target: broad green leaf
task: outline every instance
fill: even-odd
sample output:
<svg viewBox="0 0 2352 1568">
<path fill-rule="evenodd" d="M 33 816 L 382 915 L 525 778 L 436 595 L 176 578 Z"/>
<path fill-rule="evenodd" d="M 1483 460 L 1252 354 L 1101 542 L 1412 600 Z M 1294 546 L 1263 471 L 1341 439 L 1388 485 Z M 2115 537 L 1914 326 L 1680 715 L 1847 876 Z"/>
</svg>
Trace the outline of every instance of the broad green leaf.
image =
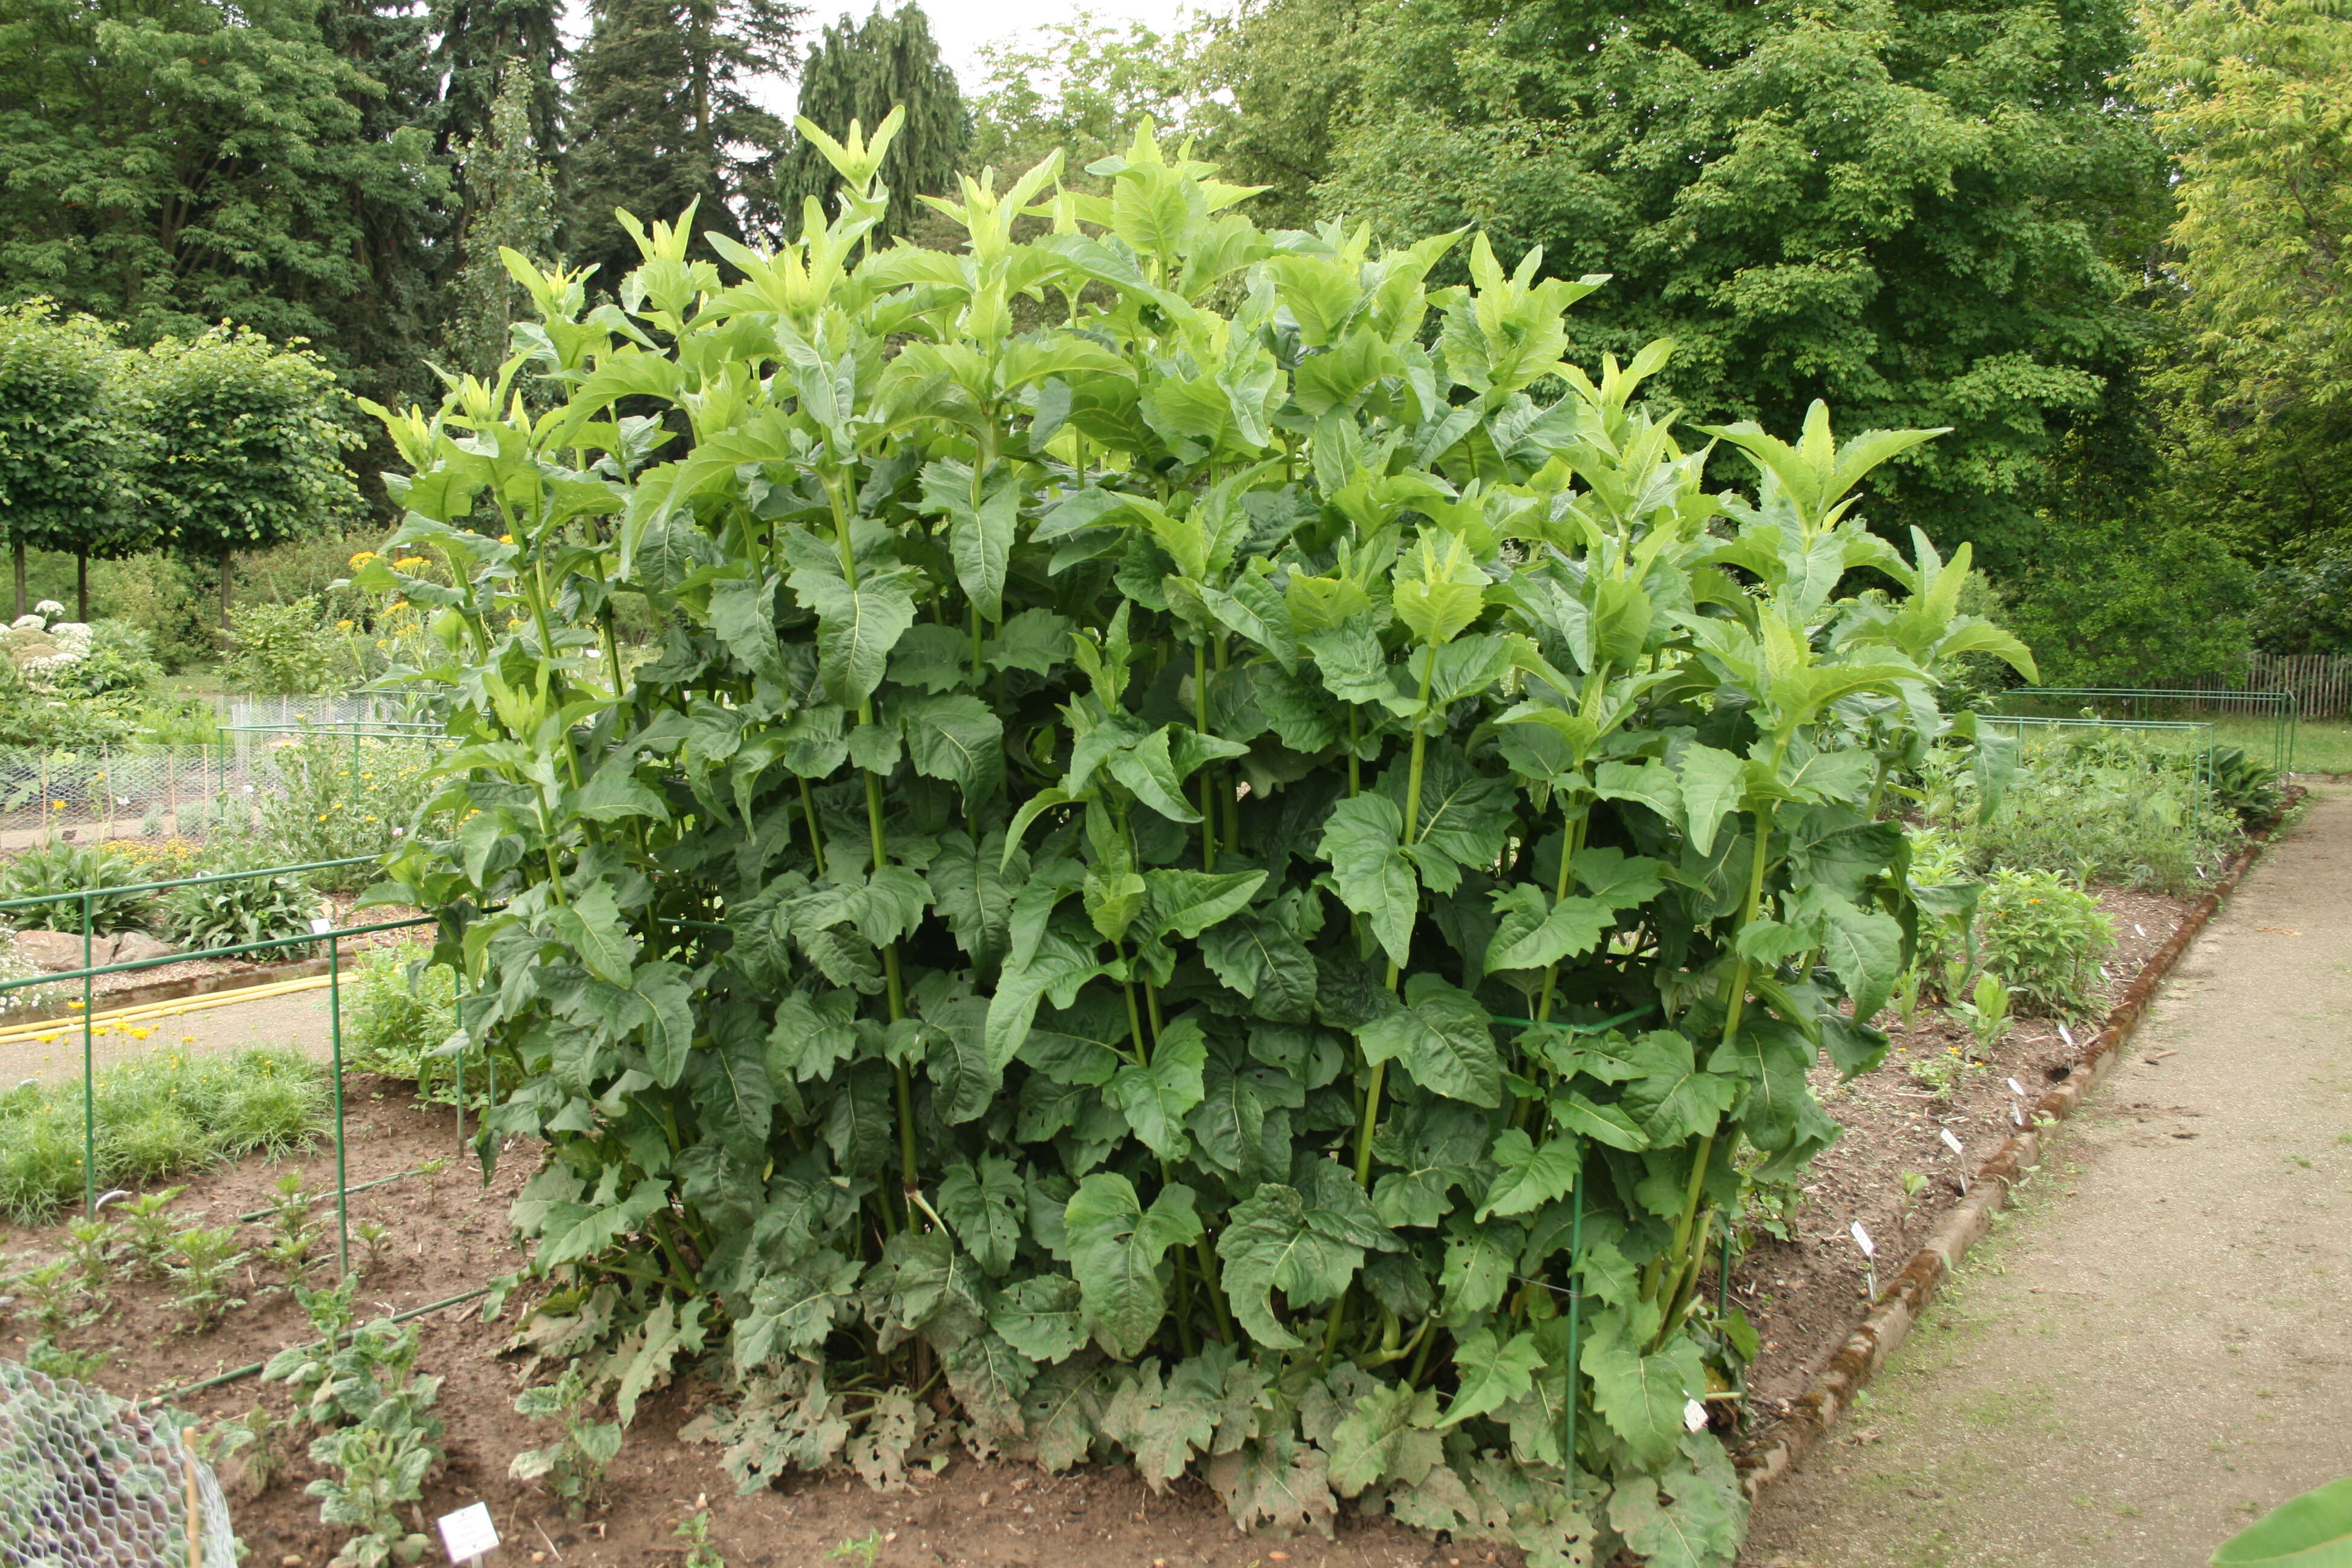
<svg viewBox="0 0 2352 1568">
<path fill-rule="evenodd" d="M 1327 1232 L 1334 1227 L 1319 1220 L 1295 1187 L 1267 1183 L 1232 1209 L 1217 1241 L 1223 1282 L 1235 1319 L 1258 1344 L 1279 1349 L 1297 1348 L 1304 1343 L 1276 1317 L 1271 1292 L 1278 1288 L 1294 1310 L 1333 1299 L 1345 1289 L 1366 1256 L 1364 1247 Z"/>
<path fill-rule="evenodd" d="M 1355 1031 L 1368 1062 L 1400 1060 L 1415 1082 L 1430 1091 L 1475 1105 L 1492 1107 L 1501 1103 L 1502 1064 L 1494 1044 L 1487 1014 L 1474 997 L 1433 975 L 1423 973 L 1408 980 L 1403 1002 L 1389 1000 L 1384 1013 Z"/>
<path fill-rule="evenodd" d="M 1654 1147 L 1665 1148 L 1709 1132 L 1738 1096 L 1737 1081 L 1698 1070 L 1694 1047 L 1688 1037 L 1671 1030 L 1655 1030 L 1638 1037 L 1625 1052 L 1625 1059 L 1642 1069 L 1642 1076 L 1627 1082 L 1622 1091 L 1622 1105 L 1643 1127 Z"/>
<path fill-rule="evenodd" d="M 1575 1186 L 1581 1163 L 1581 1148 L 1574 1136 L 1554 1136 L 1537 1147 L 1526 1131 L 1510 1128 L 1496 1137 L 1490 1157 L 1501 1167 L 1474 1217 L 1482 1222 L 1491 1215 L 1526 1214 L 1566 1194 Z"/>
<path fill-rule="evenodd" d="M 896 578 L 870 579 L 854 589 L 841 577 L 805 568 L 793 573 L 789 580 L 795 593 L 818 616 L 819 677 L 830 700 L 850 709 L 866 700 L 882 681 L 893 647 L 914 622 L 915 605 L 904 584 Z"/>
<path fill-rule="evenodd" d="M 1541 889 L 1528 883 L 1516 883 L 1493 894 L 1499 921 L 1483 962 L 1486 972 L 1542 968 L 1564 958 L 1591 952 L 1614 922 L 1611 908 L 1597 900 L 1572 896 L 1550 905 Z"/>
<path fill-rule="evenodd" d="M 1191 1245 L 1203 1234 L 1191 1189 L 1179 1183 L 1165 1185 L 1147 1211 L 1126 1177 L 1100 1171 L 1082 1180 L 1063 1213 L 1067 1243 L 1089 1327 L 1107 1352 L 1126 1360 L 1140 1354 L 1166 1314 L 1166 1286 L 1160 1261 L 1171 1247 Z"/>
<path fill-rule="evenodd" d="M 1402 966 L 1407 961 L 1412 929 L 1418 910 L 1418 881 L 1402 849 L 1402 816 L 1395 804 L 1383 795 L 1372 794 L 1344 800 L 1333 806 L 1317 853 L 1332 865 L 1332 880 L 1344 904 L 1365 918 L 1391 961 Z"/>
<path fill-rule="evenodd" d="M 1189 1018 L 1174 1022 L 1160 1034 L 1148 1066 L 1123 1065 L 1104 1087 L 1105 1099 L 1118 1109 L 1139 1138 L 1162 1159 L 1180 1159 L 1185 1152 L 1184 1118 L 1202 1100 L 1206 1046 L 1199 1025 Z"/>
<path fill-rule="evenodd" d="M 571 946 L 590 973 L 616 985 L 628 986 L 639 943 L 627 931 L 611 888 L 601 880 L 572 885 L 568 901 L 552 910 L 551 922 L 558 936 Z"/>
<path fill-rule="evenodd" d="M 1528 1393 L 1543 1359 L 1532 1333 L 1523 1332 L 1501 1339 L 1492 1328 L 1481 1328 L 1460 1338 L 1454 1353 L 1458 1380 L 1456 1393 L 1442 1416 L 1441 1426 L 1452 1426 L 1475 1415 L 1483 1415 Z"/>
<path fill-rule="evenodd" d="M 1724 814 L 1738 808 L 1745 791 L 1748 762 L 1733 753 L 1695 742 L 1683 751 L 1677 765 L 1685 828 L 1694 849 L 1703 855 L 1710 853 Z"/>
<path fill-rule="evenodd" d="M 1222 982 L 1252 1001 L 1255 1016 L 1279 1023 L 1305 1023 L 1311 1017 L 1318 984 L 1316 965 L 1307 948 L 1276 921 L 1261 915 L 1227 920 L 1206 930 L 1201 936 L 1202 956 Z"/>
<path fill-rule="evenodd" d="M 2344 1568 L 2352 1563 L 2352 1478 L 2347 1478 L 2294 1498 L 2221 1544 L 2211 1556 L 2212 1568 Z"/>
<path fill-rule="evenodd" d="M 1627 1314 L 1612 1309 L 1597 1314 L 1580 1352 L 1580 1366 L 1591 1382 L 1593 1406 L 1641 1465 L 1654 1468 L 1665 1464 L 1678 1450 L 1685 1429 L 1685 1411 L 1689 1401 L 1706 1393 L 1706 1373 L 1696 1345 L 1682 1336 L 1672 1339 L 1657 1353 L 1644 1355 L 1629 1332 Z"/>
<path fill-rule="evenodd" d="M 1354 1497 L 1367 1489 L 1388 1481 L 1415 1487 L 1443 1460 L 1436 1392 L 1396 1384 L 1378 1384 L 1362 1395 L 1335 1429 L 1329 1445 L 1331 1485 L 1344 1496 Z"/>
<path fill-rule="evenodd" d="M 1155 870 L 1144 874 L 1143 920 L 1152 935 L 1194 938 L 1244 908 L 1265 879 L 1266 872 L 1215 874 L 1184 870 Z"/>
<path fill-rule="evenodd" d="M 1003 724 L 996 715 L 970 694 L 957 693 L 919 698 L 898 707 L 898 715 L 904 727 L 907 755 L 919 773 L 958 784 L 968 802 L 992 788 L 1002 769 Z"/>
<path fill-rule="evenodd" d="M 1082 1310 L 1080 1290 L 1075 1279 L 1056 1273 L 1032 1275 L 1006 1284 L 990 1315 L 991 1326 L 1024 1356 L 1042 1364 L 1062 1361 L 1085 1346 L 1089 1336 Z"/>
</svg>

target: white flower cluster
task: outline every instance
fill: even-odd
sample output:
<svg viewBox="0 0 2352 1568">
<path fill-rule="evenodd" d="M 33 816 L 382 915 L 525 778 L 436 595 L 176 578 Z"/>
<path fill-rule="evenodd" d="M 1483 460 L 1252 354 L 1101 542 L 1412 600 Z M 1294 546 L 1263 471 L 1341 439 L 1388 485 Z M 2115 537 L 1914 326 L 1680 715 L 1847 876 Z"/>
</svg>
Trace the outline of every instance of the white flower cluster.
<svg viewBox="0 0 2352 1568">
<path fill-rule="evenodd" d="M 92 630 L 87 624 L 63 620 L 64 605 L 46 599 L 36 605 L 33 613 L 16 618 L 0 637 L 0 646 L 23 675 L 37 687 L 89 654 L 92 640 Z"/>
</svg>

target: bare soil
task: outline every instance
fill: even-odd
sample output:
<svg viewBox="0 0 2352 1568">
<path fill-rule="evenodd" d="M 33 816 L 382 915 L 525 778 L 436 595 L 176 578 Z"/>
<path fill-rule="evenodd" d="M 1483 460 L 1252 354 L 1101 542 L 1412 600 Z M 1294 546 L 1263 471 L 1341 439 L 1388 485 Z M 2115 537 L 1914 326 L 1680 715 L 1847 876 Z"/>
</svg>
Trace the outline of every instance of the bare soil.
<svg viewBox="0 0 2352 1568">
<path fill-rule="evenodd" d="M 588 1522 L 573 1521 L 539 1488 L 508 1479 L 508 1460 L 550 1436 L 512 1412 L 523 1360 L 506 1352 L 518 1306 L 490 1324 L 471 1301 L 423 1317 L 424 1370 L 442 1375 L 447 1462 L 427 1487 L 428 1517 L 487 1500 L 511 1555 L 562 1568 L 680 1562 L 686 1548 L 671 1533 L 680 1519 L 708 1510 L 711 1541 L 734 1568 L 823 1564 L 843 1542 L 879 1539 L 875 1568 L 1096 1568 L 1113 1563 L 1161 1568 L 1443 1568 L 1516 1562 L 1511 1552 L 1436 1542 L 1382 1519 L 1342 1518 L 1336 1541 L 1237 1537 L 1215 1497 L 1195 1483 L 1156 1496 L 1125 1470 L 1097 1468 L 1060 1478 L 955 1454 L 944 1472 L 886 1495 L 843 1478 L 805 1479 L 749 1498 L 736 1497 L 712 1450 L 676 1437 L 716 1392 L 695 1378 L 647 1398 L 611 1474 L 607 1504 Z M 1752 1374 L 1751 1434 L 1798 1394 L 1865 1310 L 1865 1268 L 1847 1227 L 1858 1219 L 1876 1241 L 1883 1277 L 1893 1273 L 2011 1125 L 2012 1078 L 2028 1104 L 2073 1057 L 2053 1022 L 2024 1019 L 1986 1061 L 1937 1097 L 1915 1082 L 1911 1063 L 1975 1043 L 1958 1027 L 1923 1011 L 1877 1070 L 1842 1089 L 1826 1070 L 1818 1085 L 1846 1135 L 1820 1160 L 1781 1238 L 1755 1247 L 1736 1268 L 1731 1292 L 1757 1323 L 1766 1348 Z M 363 1277 L 362 1307 L 391 1312 L 444 1300 L 520 1268 L 504 1216 L 537 1160 L 531 1146 L 510 1144 L 486 1189 L 469 1159 L 352 1197 L 352 1220 L 381 1219 L 394 1238 Z M 295 1302 L 257 1267 L 245 1307 L 208 1333 L 184 1333 L 164 1284 L 122 1280 L 104 1318 L 66 1338 L 69 1346 L 114 1352 L 97 1381 L 131 1398 L 154 1394 L 253 1362 L 313 1337 Z M 354 1184 L 458 1152 L 449 1108 L 417 1106 L 410 1085 L 352 1077 L 348 1178 Z M 282 1442 L 290 1462 L 266 1492 L 234 1502 L 237 1528 L 260 1568 L 323 1564 L 341 1542 L 319 1524 L 300 1433 Z M 262 1207 L 284 1169 L 303 1169 L 314 1187 L 333 1188 L 332 1149 L 281 1163 L 253 1161 L 193 1177 L 176 1209 L 220 1219 Z M 2103 893 L 2120 941 L 2106 967 L 2111 998 L 2169 934 L 2189 900 Z M 259 1405 L 283 1422 L 291 1410 L 283 1386 L 248 1378 L 173 1401 L 209 1419 L 237 1416 Z M 60 1230 L 22 1234 L 17 1259 L 53 1251 Z M 4 1329 L 16 1354 L 34 1331 L 22 1318 Z M 246 1226 L 253 1247 L 267 1239 L 267 1221 Z M 1938 1137 L 1947 1129 L 1967 1152 L 1957 1159 Z M 1905 1193 L 1905 1172 L 1926 1179 L 1916 1196 Z"/>
</svg>

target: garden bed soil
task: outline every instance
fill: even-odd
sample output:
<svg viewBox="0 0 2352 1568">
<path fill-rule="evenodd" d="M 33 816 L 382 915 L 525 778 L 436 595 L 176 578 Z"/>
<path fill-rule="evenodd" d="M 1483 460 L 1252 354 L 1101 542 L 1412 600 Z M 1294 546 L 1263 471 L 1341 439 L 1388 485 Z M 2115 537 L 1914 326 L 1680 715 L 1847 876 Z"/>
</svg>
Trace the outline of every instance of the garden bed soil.
<svg viewBox="0 0 2352 1568">
<path fill-rule="evenodd" d="M 1753 1244 L 1734 1268 L 1731 1296 L 1759 1331 L 1761 1351 L 1749 1373 L 1748 1429 L 1762 1428 L 1788 1410 L 1837 1352 L 1868 1309 L 1872 1269 L 1851 1232 L 1857 1222 L 1875 1245 L 1875 1280 L 1887 1284 L 1963 1194 L 1964 1184 L 2021 1123 L 2044 1091 L 2069 1078 L 2078 1050 L 2096 1036 L 2105 1015 L 2198 900 L 2101 889 L 2097 897 L 2117 936 L 2096 990 L 2099 1015 L 2065 1026 L 2075 1044 L 2070 1046 L 2053 1019 L 2020 1017 L 1999 1047 L 1983 1052 L 1966 1027 L 1925 1005 L 1906 1027 L 1891 1009 L 1874 1020 L 1894 1042 L 1882 1067 L 1843 1086 L 1828 1065 L 1816 1068 L 1812 1086 L 1843 1131 L 1812 1164 L 1801 1205 L 1780 1221 L 1787 1235 Z M 1987 1065 L 1964 1068 L 1947 1094 L 1933 1094 L 1916 1079 L 1913 1065 L 1957 1050 Z M 1925 1181 L 1916 1196 L 1905 1190 L 1906 1172 Z M 1957 1156 L 1941 1136 L 1948 1130 L 1964 1151 Z"/>
<path fill-rule="evenodd" d="M 1449 1568 L 1517 1562 L 1509 1551 L 1433 1541 L 1384 1519 L 1341 1518 L 1336 1540 L 1237 1538 L 1216 1498 L 1195 1481 L 1157 1496 L 1124 1468 L 1098 1467 L 1055 1478 L 1025 1466 L 977 1463 L 958 1451 L 944 1471 L 885 1495 L 845 1477 L 808 1478 L 739 1498 L 711 1449 L 677 1436 L 717 1392 L 695 1378 L 646 1398 L 611 1474 L 607 1505 L 588 1522 L 573 1522 L 542 1489 L 507 1479 L 510 1458 L 550 1436 L 512 1411 L 524 1361 L 505 1354 L 520 1304 L 489 1324 L 471 1301 L 424 1315 L 422 1369 L 446 1378 L 436 1413 L 447 1425 L 446 1467 L 427 1486 L 428 1517 L 486 1500 L 514 1561 L 557 1568 L 678 1563 L 687 1548 L 671 1534 L 678 1521 L 707 1509 L 710 1540 L 733 1568 L 819 1568 L 842 1543 L 880 1536 L 874 1568 Z M 1990 1058 L 1937 1097 L 1914 1082 L 1911 1063 L 1974 1042 L 1958 1027 L 1924 1010 L 1908 1027 L 1885 1016 L 1895 1046 L 1882 1067 L 1844 1087 L 1825 1068 L 1815 1085 L 1845 1133 L 1817 1163 L 1781 1237 L 1754 1245 L 1735 1268 L 1731 1294 L 1756 1324 L 1764 1348 L 1751 1373 L 1750 1435 L 1769 1426 L 1835 1352 L 1865 1310 L 1865 1267 L 1848 1227 L 1859 1221 L 1874 1239 L 1883 1284 L 1960 1195 L 1960 1182 L 2015 1129 L 2010 1108 L 2064 1079 L 2074 1055 L 2050 1020 L 2021 1019 Z M 379 1218 L 394 1233 L 383 1262 L 362 1280 L 362 1309 L 394 1312 L 445 1300 L 520 1268 L 505 1214 L 537 1158 L 521 1141 L 506 1149 L 487 1191 L 469 1160 L 352 1197 L 352 1223 Z M 65 1338 L 72 1348 L 116 1351 L 96 1380 L 127 1397 L 147 1397 L 268 1356 L 313 1336 L 294 1302 L 257 1269 L 249 1305 L 205 1335 L 183 1333 L 163 1284 L 123 1280 L 103 1319 Z M 451 1109 L 418 1106 L 405 1083 L 352 1075 L 349 1173 L 353 1184 L 457 1152 Z M 299 1434 L 281 1441 L 288 1468 L 264 1493 L 232 1503 L 255 1568 L 321 1568 L 339 1545 L 301 1489 L 313 1474 Z M 253 1160 L 191 1178 L 176 1210 L 220 1218 L 264 1206 L 272 1183 L 289 1167 L 331 1192 L 332 1148 L 278 1163 Z M 2111 1005 L 2195 900 L 2107 891 L 2099 896 L 2119 936 L 2099 993 Z M 260 1406 L 284 1423 L 291 1407 L 284 1386 L 249 1378 L 173 1401 L 211 1421 Z M 51 1254 L 61 1229 L 20 1235 L 17 1258 Z M 7 1350 L 20 1356 L 34 1330 L 23 1317 L 6 1326 Z M 251 1247 L 266 1239 L 267 1221 L 246 1226 Z M 1906 1194 L 1904 1172 L 1926 1179 L 1916 1195 Z M 1940 1141 L 1946 1129 L 1963 1143 L 1961 1159 Z M 2099 1026 L 2088 1020 L 2074 1036 L 2086 1043 Z"/>
</svg>

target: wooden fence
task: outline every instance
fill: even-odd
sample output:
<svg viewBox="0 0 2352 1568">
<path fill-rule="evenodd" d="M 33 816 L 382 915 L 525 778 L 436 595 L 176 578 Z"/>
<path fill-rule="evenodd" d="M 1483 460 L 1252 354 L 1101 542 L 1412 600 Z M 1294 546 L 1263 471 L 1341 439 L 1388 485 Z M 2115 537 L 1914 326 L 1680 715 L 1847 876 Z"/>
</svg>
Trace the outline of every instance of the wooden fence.
<svg viewBox="0 0 2352 1568">
<path fill-rule="evenodd" d="M 2296 698 L 2298 713 L 2304 718 L 2341 718 L 2352 712 L 2352 655 L 2277 655 L 2252 652 L 2245 667 L 2236 672 L 2161 683 L 2165 689 L 2292 693 Z M 2256 705 L 2223 697 L 2192 705 L 2200 711 L 2252 711 Z"/>
</svg>

